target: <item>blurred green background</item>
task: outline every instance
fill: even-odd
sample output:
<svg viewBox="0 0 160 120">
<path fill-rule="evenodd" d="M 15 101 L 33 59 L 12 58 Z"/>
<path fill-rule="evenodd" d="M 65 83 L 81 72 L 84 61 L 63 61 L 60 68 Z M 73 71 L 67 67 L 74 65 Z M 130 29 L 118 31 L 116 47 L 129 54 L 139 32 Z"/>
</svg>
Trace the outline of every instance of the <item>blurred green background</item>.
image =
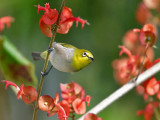
<svg viewBox="0 0 160 120">
<path fill-rule="evenodd" d="M 45 79 L 43 87 L 42 95 L 46 94 L 50 95 L 54 97 L 56 92 L 60 92 L 59 83 L 68 83 L 72 81 L 79 83 L 92 98 L 90 106 L 86 109 L 88 110 L 98 103 L 110 94 L 120 87 L 115 81 L 113 77 L 113 70 L 111 64 L 114 59 L 118 58 L 119 48 L 118 50 L 118 45 L 121 45 L 123 36 L 127 30 L 134 28 L 140 27 L 142 26 L 138 25 L 135 19 L 135 12 L 138 4 L 141 0 L 67 0 L 66 5 L 72 9 L 74 16 L 79 16 L 84 19 L 88 19 L 86 20 L 92 25 L 88 26 L 86 24 L 83 30 L 81 30 L 80 23 L 78 29 L 73 25 L 68 34 L 64 35 L 58 33 L 55 40 L 58 42 L 62 42 L 71 44 L 79 48 L 89 49 L 93 54 L 95 59 L 94 62 L 84 69 L 83 70 L 73 74 L 60 72 L 54 69 Z M 39 19 L 43 12 L 41 12 L 38 16 L 36 12 L 37 8 L 33 6 L 39 4 L 43 6 L 49 1 L 51 8 L 55 8 L 59 9 L 62 0 L 0 0 L 0 17 L 9 15 L 15 18 L 15 22 L 11 26 L 11 28 L 4 31 L 3 34 L 7 36 L 10 41 L 31 61 L 35 64 L 36 68 L 36 74 L 39 80 L 40 78 L 40 71 L 42 71 L 44 61 L 37 62 L 33 61 L 31 56 L 31 52 L 36 51 L 44 51 L 48 46 L 50 38 L 48 38 L 41 33 L 39 26 Z M 144 117 L 137 117 L 135 112 L 139 109 L 143 109 L 145 105 L 142 97 L 136 94 L 135 90 L 133 90 L 127 94 L 101 112 L 101 113 L 97 115 L 105 120 L 140 120 Z M 0 120 L 31 120 L 33 110 L 32 106 L 26 105 L 21 100 L 17 100 L 15 95 L 11 89 L 4 90 L 4 88 L 1 83 L 0 88 Z M 57 118 L 55 117 L 47 117 L 45 112 L 38 111 L 38 120 L 52 120 Z M 1 74 L 0 78 L 3 79 Z"/>
</svg>

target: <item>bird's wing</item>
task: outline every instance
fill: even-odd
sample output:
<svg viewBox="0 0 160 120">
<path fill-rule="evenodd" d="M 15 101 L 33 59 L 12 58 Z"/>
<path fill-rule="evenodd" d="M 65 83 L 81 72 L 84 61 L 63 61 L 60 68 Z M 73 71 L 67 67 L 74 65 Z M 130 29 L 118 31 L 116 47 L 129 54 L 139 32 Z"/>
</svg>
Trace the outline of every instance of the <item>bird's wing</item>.
<svg viewBox="0 0 160 120">
<path fill-rule="evenodd" d="M 61 56 L 62 58 L 68 60 L 66 61 L 70 61 L 73 55 L 75 49 L 78 49 L 73 46 L 68 44 L 62 43 L 56 43 L 55 45 L 54 43 L 54 47 L 53 45 L 55 53 Z M 70 47 L 71 46 L 73 47 Z"/>
</svg>

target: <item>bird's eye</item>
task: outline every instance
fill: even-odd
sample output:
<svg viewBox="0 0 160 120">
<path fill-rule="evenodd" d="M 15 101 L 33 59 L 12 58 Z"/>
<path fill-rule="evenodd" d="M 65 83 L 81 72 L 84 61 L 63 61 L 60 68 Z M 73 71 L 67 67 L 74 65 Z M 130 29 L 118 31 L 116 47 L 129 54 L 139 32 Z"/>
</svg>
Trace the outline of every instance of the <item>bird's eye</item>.
<svg viewBox="0 0 160 120">
<path fill-rule="evenodd" d="M 84 51 L 82 55 L 83 57 L 87 56 L 87 53 L 85 52 Z"/>
</svg>

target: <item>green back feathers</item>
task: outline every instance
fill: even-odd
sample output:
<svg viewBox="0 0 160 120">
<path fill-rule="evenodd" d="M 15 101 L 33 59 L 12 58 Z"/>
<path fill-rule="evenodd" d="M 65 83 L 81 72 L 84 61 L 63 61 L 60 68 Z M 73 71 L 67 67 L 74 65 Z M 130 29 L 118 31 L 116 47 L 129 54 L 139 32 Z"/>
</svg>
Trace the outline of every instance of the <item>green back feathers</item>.
<svg viewBox="0 0 160 120">
<path fill-rule="evenodd" d="M 79 49 L 69 44 L 63 43 L 58 43 L 67 48 Z"/>
</svg>

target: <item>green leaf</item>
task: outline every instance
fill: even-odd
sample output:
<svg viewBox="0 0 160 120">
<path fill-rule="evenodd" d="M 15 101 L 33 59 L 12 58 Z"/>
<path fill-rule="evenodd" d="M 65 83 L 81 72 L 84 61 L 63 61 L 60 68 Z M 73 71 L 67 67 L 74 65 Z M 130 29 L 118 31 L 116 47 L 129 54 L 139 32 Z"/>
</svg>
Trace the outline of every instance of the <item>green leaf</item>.
<svg viewBox="0 0 160 120">
<path fill-rule="evenodd" d="M 23 56 L 9 40 L 4 36 L 0 36 L 0 68 L 6 80 L 13 82 L 19 86 L 23 83 L 26 85 L 24 86 L 33 86 L 33 87 L 37 88 L 37 79 L 35 75 L 35 68 L 33 64 Z"/>
</svg>

